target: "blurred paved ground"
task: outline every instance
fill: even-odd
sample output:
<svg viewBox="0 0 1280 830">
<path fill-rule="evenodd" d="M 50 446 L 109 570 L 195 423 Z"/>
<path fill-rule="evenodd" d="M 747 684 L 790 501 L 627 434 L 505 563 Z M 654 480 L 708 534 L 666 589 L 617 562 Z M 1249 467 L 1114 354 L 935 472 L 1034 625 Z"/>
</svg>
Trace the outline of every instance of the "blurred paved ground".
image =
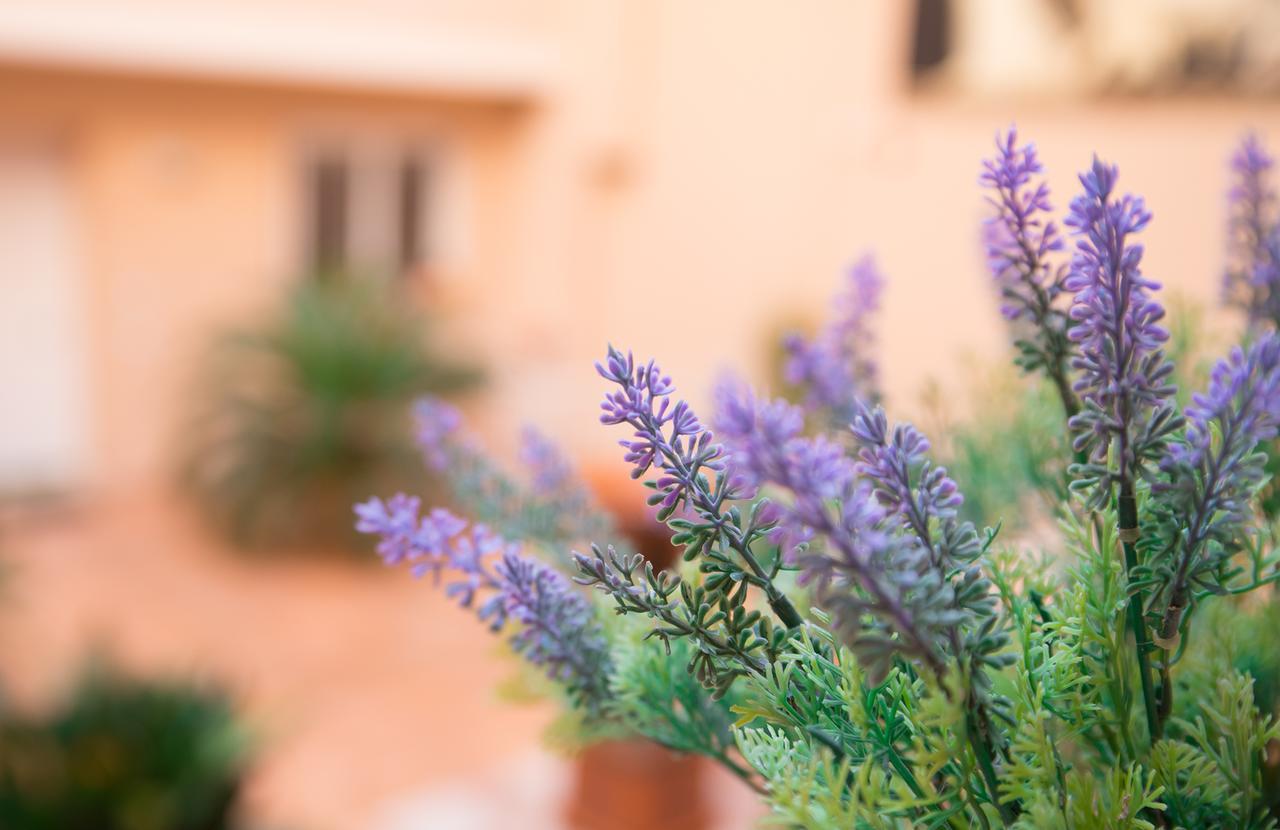
<svg viewBox="0 0 1280 830">
<path fill-rule="evenodd" d="M 0 517 L 0 560 L 6 564 L 0 597 L 0 677 L 17 704 L 38 705 L 69 683 L 82 658 L 98 647 L 131 670 L 216 679 L 233 690 L 260 741 L 259 759 L 245 801 L 256 826 L 276 830 L 484 830 L 516 824 L 531 830 L 561 826 L 561 805 L 571 783 L 568 764 L 540 749 L 539 734 L 550 716 L 549 707 L 505 704 L 492 691 L 511 671 L 486 630 L 432 589 L 402 574 L 340 561 L 251 560 L 220 548 L 183 508 L 156 497 Z M 748 826 L 755 804 L 737 783 L 723 778 L 716 785 L 722 827 Z"/>
</svg>

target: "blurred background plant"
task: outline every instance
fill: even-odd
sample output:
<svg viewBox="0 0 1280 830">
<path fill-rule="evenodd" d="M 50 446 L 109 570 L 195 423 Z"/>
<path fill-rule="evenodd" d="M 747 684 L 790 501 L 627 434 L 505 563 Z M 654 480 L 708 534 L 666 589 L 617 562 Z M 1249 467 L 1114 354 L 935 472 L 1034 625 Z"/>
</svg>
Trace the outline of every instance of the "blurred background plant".
<svg viewBox="0 0 1280 830">
<path fill-rule="evenodd" d="M 135 680 L 94 661 L 65 703 L 48 714 L 30 715 L 6 708 L 0 715 L 0 826 L 25 830 L 222 830 L 236 826 L 234 805 L 247 769 L 248 739 L 234 718 L 231 701 L 212 688 L 176 682 Z"/>
<path fill-rule="evenodd" d="M 421 393 L 451 394 L 477 387 L 484 375 L 477 367 L 442 356 L 431 341 L 432 321 L 400 298 L 394 286 L 382 281 L 335 274 L 299 282 L 274 316 L 256 327 L 230 330 L 217 339 L 201 371 L 184 471 L 186 481 L 211 519 L 237 543 L 249 547 L 310 543 L 329 548 L 344 547 L 350 536 L 348 504 L 370 492 L 401 487 L 432 488 L 413 444 L 408 402 Z"/>
</svg>

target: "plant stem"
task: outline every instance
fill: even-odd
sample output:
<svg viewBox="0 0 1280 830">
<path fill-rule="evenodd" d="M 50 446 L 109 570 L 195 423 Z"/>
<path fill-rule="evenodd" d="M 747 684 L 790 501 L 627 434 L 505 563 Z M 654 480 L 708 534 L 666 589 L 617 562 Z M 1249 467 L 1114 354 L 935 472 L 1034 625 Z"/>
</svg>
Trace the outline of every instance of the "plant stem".
<svg viewBox="0 0 1280 830">
<path fill-rule="evenodd" d="M 1000 802 L 998 790 L 998 779 L 994 768 L 990 743 L 985 733 L 986 731 L 979 722 L 975 712 L 971 709 L 966 718 L 970 740 L 980 770 L 983 776 L 991 802 L 997 809 L 1005 826 L 1010 826 L 1016 817 L 1011 805 Z"/>
<path fill-rule="evenodd" d="M 790 600 L 775 585 L 771 577 L 758 562 L 742 532 L 725 519 L 722 509 L 724 494 L 723 484 L 717 486 L 717 492 L 713 494 L 700 484 L 691 488 L 690 496 L 694 507 L 707 519 L 715 521 L 727 539 L 731 548 L 739 555 L 763 587 L 770 607 L 788 629 L 794 629 L 802 626 L 805 622 Z M 678 472 L 680 479 L 698 482 L 696 461 L 694 469 L 690 469 L 681 456 L 671 448 L 660 443 L 659 448 L 670 467 Z M 656 434 L 661 434 L 661 425 L 654 420 L 642 424 Z"/>
<path fill-rule="evenodd" d="M 902 779 L 917 798 L 925 799 L 925 792 L 919 784 L 911 770 L 897 753 L 891 750 L 886 756 L 890 765 L 898 776 Z M 810 725 L 806 730 L 809 735 L 832 751 L 837 759 L 844 759 L 847 754 L 840 742 L 823 732 L 814 725 Z M 952 827 L 960 827 L 953 815 L 947 820 Z M 850 769 L 850 779 L 854 770 Z"/>
<path fill-rule="evenodd" d="M 1162 727 L 1155 694 L 1149 655 L 1152 647 L 1143 613 L 1144 597 L 1140 588 L 1130 592 L 1127 611 L 1129 626 L 1133 633 L 1147 725 L 1149 733 L 1149 741 L 1153 743 L 1162 737 Z M 1138 526 L 1136 502 L 1131 483 L 1127 479 L 1122 481 L 1118 503 L 1119 530 L 1124 552 L 1127 583 L 1131 584 L 1138 564 L 1136 546 L 1136 537 Z"/>
</svg>

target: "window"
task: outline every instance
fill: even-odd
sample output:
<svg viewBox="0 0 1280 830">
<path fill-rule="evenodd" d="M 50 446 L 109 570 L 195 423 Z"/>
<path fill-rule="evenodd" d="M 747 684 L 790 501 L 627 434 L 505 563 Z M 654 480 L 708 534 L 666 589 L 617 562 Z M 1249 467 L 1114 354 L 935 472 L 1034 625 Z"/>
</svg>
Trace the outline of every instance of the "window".
<svg viewBox="0 0 1280 830">
<path fill-rule="evenodd" d="M 309 260 L 310 269 L 318 273 L 341 269 L 346 265 L 348 206 L 348 166 L 345 160 L 337 156 L 326 156 L 315 161 L 311 171 L 312 189 L 311 201 L 312 211 L 312 243 Z"/>
<path fill-rule="evenodd" d="M 435 162 L 432 152 L 419 147 L 355 141 L 331 144 L 309 155 L 305 168 L 306 188 L 306 255 L 302 258 L 316 276 L 350 273 L 398 278 L 409 277 L 435 264 L 437 257 L 434 223 L 438 220 L 435 202 Z"/>
</svg>

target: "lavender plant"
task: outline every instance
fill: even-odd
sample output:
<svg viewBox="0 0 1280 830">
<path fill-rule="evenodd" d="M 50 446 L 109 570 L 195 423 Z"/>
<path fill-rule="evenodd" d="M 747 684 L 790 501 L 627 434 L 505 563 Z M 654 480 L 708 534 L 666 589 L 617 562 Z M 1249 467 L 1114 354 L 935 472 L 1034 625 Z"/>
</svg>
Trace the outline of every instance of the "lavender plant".
<svg viewBox="0 0 1280 830">
<path fill-rule="evenodd" d="M 586 729 L 616 729 L 715 760 L 764 795 L 781 825 L 809 828 L 1272 828 L 1269 753 L 1280 732 L 1247 670 L 1267 661 L 1239 659 L 1241 649 L 1273 646 L 1257 626 L 1196 627 L 1194 621 L 1280 579 L 1255 499 L 1266 475 L 1260 448 L 1280 431 L 1280 336 L 1258 330 L 1214 367 L 1207 388 L 1179 413 L 1157 284 L 1143 274 L 1137 236 L 1152 219 L 1141 197 L 1117 194 L 1117 169 L 1094 159 L 1062 225 L 1075 240 L 1072 257 L 1054 219 L 1037 153 L 1010 130 L 981 176 L 995 211 L 984 227 L 988 264 L 1014 332 L 1017 362 L 1057 398 L 1073 442 L 1062 462 L 1072 485 L 1057 492 L 1060 540 L 1000 539 L 1000 516 L 985 516 L 985 531 L 965 516 L 958 478 L 940 464 L 922 430 L 891 419 L 876 395 L 870 332 L 881 284 L 868 260 L 853 271 L 832 325 L 811 341 L 791 341 L 791 379 L 806 389 L 803 406 L 758 394 L 738 380 L 720 384 L 711 430 L 657 365 L 610 346 L 597 371 L 607 384 L 600 421 L 625 431 L 623 456 L 684 559 L 669 571 L 619 547 L 558 450 L 532 435 L 521 444 L 528 484 L 508 475 L 467 436 L 454 411 L 424 404 L 421 437 L 428 462 L 451 474 L 456 498 L 481 524 L 401 496 L 358 506 L 359 529 L 379 536 L 382 558 L 434 578 L 496 630 L 510 631 L 515 651 L 550 677 Z M 564 553 L 579 541 L 592 541 L 589 553 Z"/>
<path fill-rule="evenodd" d="M 591 607 L 564 576 L 547 565 L 521 553 L 518 544 L 509 542 L 482 525 L 473 525 L 440 507 L 421 518 L 419 514 L 420 501 L 400 494 L 387 501 L 375 498 L 357 506 L 357 530 L 380 536 L 378 551 L 386 565 L 409 564 L 415 576 L 450 574 L 445 592 L 465 607 L 476 607 L 477 617 L 499 632 L 511 621 L 516 629 L 509 640 L 514 651 L 564 685 L 576 702 L 592 711 L 600 706 L 606 693 L 609 661 L 602 629 Z"/>
<path fill-rule="evenodd" d="M 1223 304 L 1244 313 L 1250 337 L 1280 327 L 1280 208 L 1272 179 L 1274 160 L 1257 136 L 1249 133 L 1231 156 L 1230 166 L 1232 183 L 1228 193 L 1227 264 L 1223 274 L 1222 296 Z M 1280 488 L 1269 482 L 1262 495 L 1263 511 L 1269 516 L 1280 515 Z M 1266 473 L 1270 480 L 1280 473 L 1280 449 L 1272 441 L 1263 446 L 1267 452 Z"/>
<path fill-rule="evenodd" d="M 1068 377 L 1074 352 L 1068 333 L 1071 322 L 1064 306 L 1070 296 L 1066 283 L 1068 271 L 1063 262 L 1054 263 L 1054 256 L 1066 247 L 1052 216 L 1048 184 L 1039 177 L 1044 172 L 1034 145 L 1018 145 L 1016 129 L 1011 128 L 996 140 L 997 155 L 984 162 L 979 182 L 991 192 L 986 199 L 995 211 L 983 222 L 983 241 L 988 266 L 1000 291 L 1002 315 L 1015 326 L 1019 365 L 1027 372 L 1043 370 L 1053 383 L 1068 418 L 1074 416 L 1081 407 Z"/>
<path fill-rule="evenodd" d="M 613 528 L 607 515 L 595 503 L 588 490 L 557 446 L 534 426 L 526 425 L 522 431 L 519 457 L 526 474 L 524 482 L 513 476 L 485 452 L 478 440 L 465 429 L 459 410 L 439 399 L 427 397 L 414 404 L 418 442 L 426 465 L 444 478 L 454 500 L 463 505 L 478 520 L 508 537 L 536 541 L 556 551 L 566 545 L 610 534 Z"/>
<path fill-rule="evenodd" d="M 1228 261 L 1223 276 L 1222 295 L 1224 303 L 1244 311 L 1251 326 L 1280 324 L 1280 234 L 1277 198 L 1271 178 L 1274 161 L 1256 136 L 1251 134 L 1243 140 L 1231 160 L 1233 183 L 1228 195 Z"/>
<path fill-rule="evenodd" d="M 788 335 L 783 344 L 787 359 L 784 368 L 785 380 L 803 391 L 806 409 L 821 411 L 833 426 L 839 427 L 850 420 L 859 401 L 879 399 L 878 368 L 874 357 L 875 339 L 872 323 L 879 306 L 884 280 L 873 257 L 866 255 L 848 270 L 845 289 L 833 299 L 833 316 L 813 338 L 806 338 L 798 334 Z"/>
</svg>

